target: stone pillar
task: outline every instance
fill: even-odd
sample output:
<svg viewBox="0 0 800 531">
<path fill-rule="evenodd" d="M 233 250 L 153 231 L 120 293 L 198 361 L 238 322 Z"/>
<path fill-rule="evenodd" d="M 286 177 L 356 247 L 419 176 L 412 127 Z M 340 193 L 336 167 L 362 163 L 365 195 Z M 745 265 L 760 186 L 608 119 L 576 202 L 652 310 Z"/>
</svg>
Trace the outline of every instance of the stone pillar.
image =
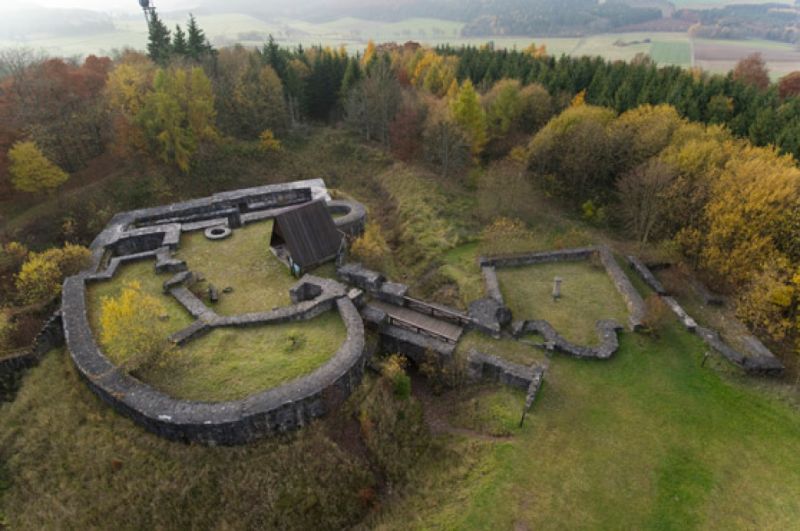
<svg viewBox="0 0 800 531">
<path fill-rule="evenodd" d="M 557 276 L 554 279 L 552 294 L 553 300 L 555 301 L 561 298 L 561 288 L 562 278 Z"/>
</svg>

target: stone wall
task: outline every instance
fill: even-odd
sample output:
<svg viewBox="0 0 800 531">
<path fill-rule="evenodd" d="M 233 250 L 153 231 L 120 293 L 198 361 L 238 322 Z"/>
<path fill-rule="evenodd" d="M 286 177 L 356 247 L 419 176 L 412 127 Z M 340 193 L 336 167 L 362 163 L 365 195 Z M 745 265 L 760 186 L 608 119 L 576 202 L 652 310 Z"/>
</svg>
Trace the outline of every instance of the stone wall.
<svg viewBox="0 0 800 531">
<path fill-rule="evenodd" d="M 632 330 L 640 330 L 645 314 L 645 303 L 615 259 L 609 248 L 605 246 L 557 250 L 502 256 L 480 257 L 478 261 L 484 280 L 487 296 L 504 306 L 503 296 L 500 289 L 496 273 L 496 268 L 505 268 L 526 266 L 552 262 L 588 260 L 594 256 L 598 256 L 617 290 L 622 297 L 629 311 L 629 325 Z"/>
<path fill-rule="evenodd" d="M 678 318 L 681 323 L 687 330 L 696 334 L 711 348 L 732 363 L 751 374 L 781 375 L 786 368 L 763 343 L 752 335 L 744 337 L 743 341 L 750 346 L 751 355 L 747 356 L 738 351 L 723 341 L 719 333 L 712 329 L 698 325 L 694 320 L 673 297 L 666 295 L 662 287 L 660 293 L 657 288 L 661 285 L 652 273 L 649 267 L 633 256 L 629 256 L 628 259 L 637 274 L 655 291 Z M 711 293 L 706 290 L 698 292 L 707 304 L 720 304 L 719 299 L 715 298 Z"/>
<path fill-rule="evenodd" d="M 512 336 L 516 339 L 520 339 L 526 334 L 534 333 L 542 336 L 546 342 L 543 346 L 548 349 L 557 351 L 578 358 L 609 359 L 619 348 L 617 333 L 623 327 L 614 320 L 598 320 L 596 324 L 597 332 L 602 341 L 596 346 L 583 346 L 572 343 L 556 332 L 550 323 L 544 320 L 529 320 L 516 322 L 512 325 Z"/>
</svg>

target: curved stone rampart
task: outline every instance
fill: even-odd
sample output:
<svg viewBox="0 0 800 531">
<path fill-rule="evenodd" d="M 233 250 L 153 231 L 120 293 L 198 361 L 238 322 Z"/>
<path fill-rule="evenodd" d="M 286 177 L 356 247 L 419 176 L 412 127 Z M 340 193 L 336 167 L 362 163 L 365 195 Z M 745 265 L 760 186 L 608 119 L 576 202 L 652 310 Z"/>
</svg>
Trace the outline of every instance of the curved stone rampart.
<svg viewBox="0 0 800 531">
<path fill-rule="evenodd" d="M 567 340 L 556 331 L 550 323 L 544 320 L 530 320 L 515 322 L 512 326 L 512 335 L 517 340 L 526 334 L 533 333 L 541 335 L 547 343 L 547 347 L 577 358 L 608 359 L 618 350 L 619 346 L 617 332 L 623 328 L 620 324 L 613 320 L 597 320 L 596 325 L 597 332 L 601 339 L 601 343 L 595 347 L 577 345 Z"/>
</svg>

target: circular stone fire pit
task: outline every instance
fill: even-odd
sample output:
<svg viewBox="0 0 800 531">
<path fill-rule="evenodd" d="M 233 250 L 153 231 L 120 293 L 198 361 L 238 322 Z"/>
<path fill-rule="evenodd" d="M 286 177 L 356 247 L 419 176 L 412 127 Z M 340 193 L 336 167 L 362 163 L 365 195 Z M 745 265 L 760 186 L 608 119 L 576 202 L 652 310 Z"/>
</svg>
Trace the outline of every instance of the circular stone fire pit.
<svg viewBox="0 0 800 531">
<path fill-rule="evenodd" d="M 204 236 L 210 240 L 220 240 L 229 237 L 232 233 L 231 229 L 227 227 L 222 226 L 213 227 L 207 228 L 204 232 Z"/>
</svg>

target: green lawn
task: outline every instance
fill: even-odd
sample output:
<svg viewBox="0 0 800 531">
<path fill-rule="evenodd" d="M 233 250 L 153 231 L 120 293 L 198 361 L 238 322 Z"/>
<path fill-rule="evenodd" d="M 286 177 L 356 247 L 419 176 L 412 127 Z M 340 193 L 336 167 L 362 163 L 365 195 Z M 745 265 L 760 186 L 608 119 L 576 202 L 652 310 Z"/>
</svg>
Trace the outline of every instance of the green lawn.
<svg viewBox="0 0 800 531">
<path fill-rule="evenodd" d="M 623 301 L 604 269 L 587 261 L 550 263 L 514 268 L 498 269 L 497 274 L 506 304 L 512 311 L 515 320 L 530 319 L 546 319 L 563 337 L 580 344 L 595 344 L 599 341 L 595 327 L 596 320 L 613 318 L 623 325 L 627 322 L 627 311 Z M 554 301 L 551 296 L 555 276 L 563 278 L 561 299 Z"/>
<path fill-rule="evenodd" d="M 99 339 L 102 301 L 104 297 L 117 297 L 127 284 L 134 281 L 139 283 L 143 292 L 158 298 L 165 308 L 168 316 L 168 329 L 171 334 L 189 325 L 194 320 L 183 306 L 178 303 L 172 296 L 163 294 L 162 285 L 164 281 L 170 278 L 171 274 L 156 275 L 154 259 L 131 262 L 120 266 L 111 281 L 93 282 L 87 284 L 87 305 L 90 323 L 96 335 Z"/>
<path fill-rule="evenodd" d="M 258 327 L 217 329 L 166 354 L 164 363 L 142 375 L 142 379 L 154 387 L 176 398 L 211 402 L 240 399 L 310 373 L 328 361 L 346 339 L 347 332 L 337 312 L 331 311 L 313 320 Z"/>
<path fill-rule="evenodd" d="M 446 452 L 433 462 L 424 464 L 413 490 L 367 522 L 366 528 L 394 529 L 796 529 L 800 516 L 800 413 L 750 388 L 726 382 L 713 369 L 699 367 L 704 345 L 675 324 L 666 328 L 660 339 L 631 334 L 622 335 L 620 351 L 611 360 L 600 362 L 553 357 L 541 393 L 521 430 L 512 424 L 521 414 L 522 393 L 501 392 L 467 400 L 450 420 L 469 428 L 487 426 L 490 432 L 511 432 L 515 437 L 486 442 L 463 435 L 449 439 Z"/>
<path fill-rule="evenodd" d="M 220 300 L 212 307 L 219 315 L 233 315 L 251 312 L 265 311 L 290 304 L 289 289 L 297 280 L 290 274 L 287 267 L 274 257 L 268 247 L 273 221 L 267 220 L 246 225 L 234 231 L 228 239 L 212 241 L 206 238 L 202 231 L 183 234 L 176 257 L 186 261 L 190 270 L 202 273 L 207 282 L 217 287 L 220 292 Z M 221 293 L 225 287 L 233 287 L 233 293 Z"/>
<path fill-rule="evenodd" d="M 691 66 L 691 48 L 689 42 L 675 42 L 653 41 L 649 52 L 652 59 L 660 65 L 666 65 Z"/>
</svg>

